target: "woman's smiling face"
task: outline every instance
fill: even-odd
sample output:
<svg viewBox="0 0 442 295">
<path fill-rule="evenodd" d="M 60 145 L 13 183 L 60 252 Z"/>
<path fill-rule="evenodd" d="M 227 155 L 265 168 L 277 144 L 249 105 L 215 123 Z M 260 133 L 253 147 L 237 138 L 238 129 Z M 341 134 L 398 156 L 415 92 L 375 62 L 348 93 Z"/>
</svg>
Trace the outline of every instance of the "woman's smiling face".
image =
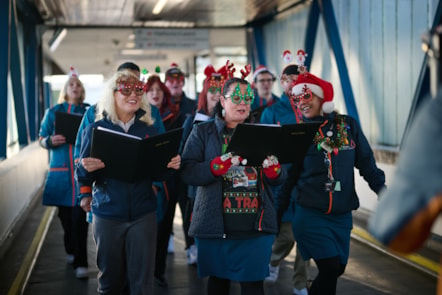
<svg viewBox="0 0 442 295">
<path fill-rule="evenodd" d="M 124 117 L 133 115 L 141 106 L 141 100 L 143 96 L 144 92 L 144 88 L 142 84 L 137 78 L 130 77 L 124 81 L 120 81 L 114 93 L 115 104 L 117 113 L 120 119 Z M 126 89 L 128 93 L 130 87 L 130 94 L 124 93 Z M 136 92 L 135 88 L 141 88 L 142 91 L 138 90 Z"/>
<path fill-rule="evenodd" d="M 310 100 L 308 100 L 300 99 L 298 106 L 302 113 L 305 118 L 313 118 L 318 116 L 322 114 L 321 113 L 322 99 L 313 93 L 310 95 L 312 96 Z"/>
</svg>

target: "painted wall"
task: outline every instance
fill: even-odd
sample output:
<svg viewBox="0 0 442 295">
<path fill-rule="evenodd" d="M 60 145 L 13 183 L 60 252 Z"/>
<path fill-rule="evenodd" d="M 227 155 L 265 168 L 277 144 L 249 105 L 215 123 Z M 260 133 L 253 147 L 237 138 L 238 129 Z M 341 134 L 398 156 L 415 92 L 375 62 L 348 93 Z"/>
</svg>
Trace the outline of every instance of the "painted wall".
<svg viewBox="0 0 442 295">
<path fill-rule="evenodd" d="M 37 193 L 43 186 L 48 168 L 48 154 L 47 150 L 40 147 L 38 143 L 34 142 L 23 149 L 17 154 L 1 162 L 0 163 L 0 200 L 1 204 L 0 209 L 0 248 L 6 242 L 13 227 L 18 221 L 22 214 L 26 209 L 36 196 Z"/>
</svg>

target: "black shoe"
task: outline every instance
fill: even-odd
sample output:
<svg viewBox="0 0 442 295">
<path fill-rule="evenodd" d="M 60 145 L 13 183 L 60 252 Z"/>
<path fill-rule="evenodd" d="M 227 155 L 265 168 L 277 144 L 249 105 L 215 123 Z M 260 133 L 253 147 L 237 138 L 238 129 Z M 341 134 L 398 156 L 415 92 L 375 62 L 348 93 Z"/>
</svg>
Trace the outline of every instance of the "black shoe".
<svg viewBox="0 0 442 295">
<path fill-rule="evenodd" d="M 164 276 L 158 276 L 160 277 L 155 276 L 155 280 L 156 284 L 160 287 L 166 288 L 168 287 L 168 283 Z"/>
</svg>

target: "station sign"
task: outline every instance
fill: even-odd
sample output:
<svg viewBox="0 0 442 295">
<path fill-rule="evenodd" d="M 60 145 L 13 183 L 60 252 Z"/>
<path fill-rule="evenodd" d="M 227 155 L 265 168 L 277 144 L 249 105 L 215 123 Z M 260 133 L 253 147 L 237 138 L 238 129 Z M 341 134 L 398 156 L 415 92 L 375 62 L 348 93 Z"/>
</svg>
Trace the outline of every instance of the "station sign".
<svg viewBox="0 0 442 295">
<path fill-rule="evenodd" d="M 154 29 L 140 28 L 134 30 L 135 38 L 135 48 L 140 49 L 187 49 L 191 50 L 196 49 L 206 49 L 210 47 L 209 42 L 209 29 Z"/>
</svg>

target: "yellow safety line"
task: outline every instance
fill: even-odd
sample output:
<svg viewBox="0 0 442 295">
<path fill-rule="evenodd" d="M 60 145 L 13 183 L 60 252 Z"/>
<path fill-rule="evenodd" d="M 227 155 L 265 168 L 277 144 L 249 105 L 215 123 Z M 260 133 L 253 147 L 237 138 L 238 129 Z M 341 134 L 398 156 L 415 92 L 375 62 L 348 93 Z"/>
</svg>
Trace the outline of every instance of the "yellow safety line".
<svg viewBox="0 0 442 295">
<path fill-rule="evenodd" d="M 21 265 L 20 269 L 15 278 L 8 292 L 8 295 L 17 295 L 23 293 L 26 285 L 35 263 L 40 251 L 51 222 L 56 211 L 56 207 L 48 207 L 45 212 L 29 248 Z"/>
<path fill-rule="evenodd" d="M 366 241 L 375 245 L 378 247 L 383 249 L 391 255 L 407 260 L 426 270 L 433 272 L 435 276 L 439 273 L 440 267 L 439 263 L 430 260 L 418 254 L 413 253 L 413 254 L 404 255 L 396 252 L 390 251 L 381 243 L 371 235 L 367 231 L 360 227 L 354 226 L 351 233 L 365 240 Z"/>
</svg>

